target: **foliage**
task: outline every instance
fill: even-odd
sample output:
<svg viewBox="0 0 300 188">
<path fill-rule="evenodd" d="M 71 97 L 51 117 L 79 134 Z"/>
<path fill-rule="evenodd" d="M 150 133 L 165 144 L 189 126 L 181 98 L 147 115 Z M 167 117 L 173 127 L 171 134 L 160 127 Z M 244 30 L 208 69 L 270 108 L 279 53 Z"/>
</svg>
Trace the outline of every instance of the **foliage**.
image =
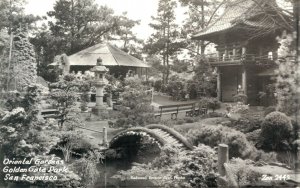
<svg viewBox="0 0 300 188">
<path fill-rule="evenodd" d="M 37 113 L 39 105 L 40 98 L 40 94 L 39 87 L 35 85 L 27 86 L 27 90 L 25 94 L 16 94 L 9 100 L 7 102 L 8 111 L 4 111 L 4 113 L 0 114 L 1 119 L 0 124 L 1 134 L 0 134 L 2 150 L 1 152 L 5 153 L 7 157 L 12 157 L 16 156 L 21 157 L 30 157 L 34 156 L 38 154 L 44 154 L 48 152 L 52 146 L 56 144 L 59 139 L 56 136 L 49 133 L 45 135 L 45 131 L 48 129 L 55 130 L 56 127 L 50 126 L 50 122 L 47 122 L 39 117 Z"/>
<path fill-rule="evenodd" d="M 170 70 L 170 58 L 176 54 L 184 45 L 185 47 L 185 42 L 178 40 L 180 36 L 179 32 L 175 23 L 175 9 L 177 5 L 176 1 L 172 0 L 159 0 L 158 4 L 157 15 L 156 17 L 152 17 L 153 22 L 148 25 L 153 28 L 155 32 L 151 36 L 146 43 L 144 50 L 150 55 L 162 56 L 160 57 L 162 64 L 165 68 L 163 71 L 163 82 L 164 84 L 168 83 Z"/>
<path fill-rule="evenodd" d="M 278 50 L 279 54 L 279 59 L 277 62 L 278 66 L 277 73 L 277 77 L 275 87 L 276 85 L 277 103 L 277 110 L 290 115 L 294 113 L 297 113 L 299 96 L 299 83 L 300 75 L 299 77 L 300 68 L 299 64 L 295 62 L 295 58 L 296 53 L 295 46 L 295 41 L 292 34 L 288 34 L 284 33 L 282 37 L 279 39 L 280 47 Z"/>
<path fill-rule="evenodd" d="M 124 115 L 116 121 L 116 127 L 120 127 L 143 126 L 154 121 L 154 116 L 152 112 L 152 107 L 150 106 L 151 102 L 151 92 L 148 90 L 149 88 L 141 83 L 141 80 L 137 80 L 136 78 L 130 77 L 125 80 L 124 84 L 125 86 L 125 90 L 121 95 L 120 104 L 121 102 L 121 113 Z"/>
<path fill-rule="evenodd" d="M 52 82 L 56 81 L 49 74 L 55 76 L 58 70 L 49 68 L 48 64 L 53 63 L 55 57 L 64 53 L 69 55 L 106 40 L 120 40 L 124 41 L 123 47 L 126 51 L 131 50 L 129 51 L 135 55 L 139 55 L 137 45 L 129 43 L 132 41 L 138 43 L 142 42 L 133 35 L 132 30 L 133 27 L 139 24 L 139 21 L 129 19 L 125 13 L 121 15 L 116 15 L 112 9 L 106 6 L 100 6 L 93 0 L 59 0 L 54 3 L 53 9 L 47 13 L 47 17 L 49 17 L 47 25 L 45 24 L 37 30 L 35 31 L 31 41 L 35 46 L 39 67 L 39 75 Z"/>
<path fill-rule="evenodd" d="M 213 67 L 210 66 L 202 56 L 198 56 L 197 55 L 196 60 L 198 63 L 195 68 L 195 75 L 193 79 L 193 80 L 196 84 L 197 88 L 196 90 L 203 93 L 202 96 L 196 96 L 199 98 L 204 96 L 209 97 L 216 97 L 216 92 L 217 76 L 213 68 Z"/>
<path fill-rule="evenodd" d="M 57 181 L 48 181 L 38 180 L 34 181 L 26 180 L 21 183 L 25 183 L 23 185 L 26 183 L 32 185 L 32 186 L 45 187 L 55 187 L 59 186 L 71 188 L 82 188 L 84 187 L 81 182 L 81 177 L 77 175 L 74 171 L 70 170 L 69 166 L 65 163 L 58 157 L 49 155 L 38 155 L 34 157 L 34 160 L 40 159 L 38 160 L 43 161 L 49 161 L 53 160 L 60 163 L 57 163 L 51 164 L 47 163 L 35 164 L 38 169 L 39 167 L 48 169 L 45 173 L 40 171 L 38 172 L 30 172 L 26 175 L 31 176 L 57 176 Z M 66 169 L 66 171 L 64 172 L 59 173 L 53 172 L 49 172 L 50 167 L 58 169 Z"/>
<path fill-rule="evenodd" d="M 73 169 L 73 171 L 81 177 L 81 182 L 84 186 L 89 187 L 95 186 L 94 185 L 95 183 L 100 174 L 99 175 L 99 171 L 97 169 L 97 163 L 99 163 L 99 157 L 94 154 L 90 152 L 89 152 L 88 156 L 86 155 L 78 160 L 71 164 L 71 169 Z"/>
<path fill-rule="evenodd" d="M 62 153 L 64 157 L 64 161 L 67 162 L 69 162 L 71 158 L 72 155 L 78 156 L 82 157 L 85 154 L 89 153 L 89 151 L 91 151 L 94 146 L 89 142 L 84 137 L 82 133 L 78 131 L 63 131 L 57 135 L 60 139 L 60 141 L 57 145 L 55 149 L 60 150 Z"/>
<path fill-rule="evenodd" d="M 74 108 L 76 104 L 77 98 L 78 98 L 77 93 L 83 89 L 86 90 L 84 86 L 88 84 L 87 82 L 77 80 L 73 74 L 68 74 L 70 75 L 66 75 L 57 82 L 50 85 L 51 90 L 50 97 L 53 101 L 54 105 L 58 108 L 59 112 L 59 115 L 61 128 L 63 128 L 64 123 L 68 121 L 72 121 L 73 117 L 72 116 L 72 112 L 74 112 Z"/>
<path fill-rule="evenodd" d="M 244 104 L 246 104 L 248 96 L 247 98 L 247 95 L 243 94 L 238 94 L 233 97 L 234 102 L 240 102 Z"/>
<path fill-rule="evenodd" d="M 157 80 L 154 82 L 154 87 L 155 91 L 161 91 L 162 89 L 162 87 L 163 83 L 161 79 Z"/>
<path fill-rule="evenodd" d="M 226 127 L 224 127 L 220 125 L 216 126 L 210 125 L 201 125 L 195 130 L 190 130 L 186 135 L 189 141 L 195 145 L 197 145 L 201 143 L 214 147 L 221 143 L 224 143 L 229 145 L 229 156 L 232 157 L 240 157 L 247 158 L 251 153 L 253 149 L 253 147 L 247 140 L 245 135 L 239 131 Z"/>
<path fill-rule="evenodd" d="M 8 81 L 12 87 L 13 84 L 15 88 L 15 90 L 24 91 L 26 86 L 30 84 L 34 84 L 36 83 L 37 75 L 37 64 L 35 58 L 35 54 L 34 50 L 33 45 L 29 42 L 28 37 L 26 32 L 18 31 L 15 35 L 13 39 L 14 48 L 14 52 L 12 58 L 11 66 L 9 71 L 11 75 L 9 75 Z M 12 88 L 7 88 L 10 89 Z"/>
<path fill-rule="evenodd" d="M 184 90 L 185 84 L 184 85 L 184 80 L 180 79 L 178 76 L 174 75 L 175 76 L 170 77 L 170 79 L 168 83 L 166 84 L 166 88 L 165 92 L 172 97 L 173 100 L 181 100 L 185 99 L 186 91 Z"/>
<path fill-rule="evenodd" d="M 216 185 L 215 167 L 215 163 L 216 155 L 214 150 L 207 146 L 200 145 L 192 151 L 184 152 L 185 151 L 180 151 L 176 148 L 168 146 L 165 146 L 162 150 L 160 156 L 155 159 L 151 162 L 147 164 L 137 165 L 133 166 L 130 170 L 124 171 L 120 171 L 118 176 L 117 174 L 116 178 L 135 176 L 143 176 L 147 177 L 151 176 L 160 177 L 170 177 L 170 179 L 165 179 L 167 178 L 156 180 L 150 180 L 154 185 L 166 187 L 215 187 Z M 174 179 L 171 177 L 183 177 L 183 179 Z"/>
<path fill-rule="evenodd" d="M 0 30 L 0 62 L 1 60 L 0 67 L 0 89 L 3 90 L 7 87 L 7 80 L 8 72 L 7 68 L 8 68 L 9 46 L 9 37 L 8 33 L 2 30 Z"/>
<path fill-rule="evenodd" d="M 196 83 L 192 80 L 188 80 L 187 83 L 187 92 L 189 95 L 189 99 L 197 99 L 199 97 L 201 96 L 198 96 L 198 91 L 197 93 L 198 87 L 197 83 Z"/>
<path fill-rule="evenodd" d="M 187 38 L 189 38 L 191 34 L 195 34 L 195 31 L 199 31 L 203 29 L 208 26 L 211 22 L 218 18 L 218 9 L 220 9 L 220 6 L 224 4 L 224 1 L 216 0 L 205 0 L 201 1 L 195 0 L 179 0 L 180 4 L 185 8 L 187 17 L 184 21 L 182 28 L 182 35 L 183 35 Z M 190 54 L 193 55 L 199 54 L 200 50 L 202 50 L 200 54 L 204 54 L 205 49 L 209 42 L 204 43 L 204 41 L 199 42 L 199 41 L 192 40 L 188 40 L 188 45 L 187 49 L 189 49 Z"/>
<path fill-rule="evenodd" d="M 244 133 L 248 133 L 256 130 L 261 128 L 261 126 L 263 122 L 263 118 L 251 115 L 252 114 L 246 114 L 236 120 L 231 119 L 227 125 L 226 126 L 233 128 Z"/>
<path fill-rule="evenodd" d="M 207 108 L 212 110 L 213 112 L 217 109 L 220 109 L 221 107 L 221 103 L 218 99 L 214 98 L 209 98 L 207 106 Z"/>
<path fill-rule="evenodd" d="M 186 72 L 188 68 L 188 64 L 186 62 L 176 59 L 173 61 L 173 65 L 171 66 L 171 70 L 172 70 L 178 73 Z"/>
<path fill-rule="evenodd" d="M 241 102 L 237 102 L 237 103 L 232 105 L 232 104 L 227 105 L 226 108 L 227 112 L 227 116 L 231 118 L 232 119 L 239 119 L 241 114 L 245 114 L 247 113 L 249 109 L 249 105 L 245 105 L 245 104 Z"/>
<path fill-rule="evenodd" d="M 68 48 L 64 51 L 68 54 L 72 54 L 86 47 L 96 43 L 100 41 L 103 37 L 109 33 L 113 33 L 117 31 L 120 23 L 125 24 L 125 17 L 129 22 L 129 19 L 124 15 L 120 17 L 114 15 L 114 11 L 106 6 L 102 6 L 98 7 L 94 0 L 80 1 L 60 0 L 55 3 L 53 8 L 54 10 L 47 13 L 54 21 L 49 21 L 50 29 L 52 35 L 58 38 L 63 45 Z M 130 24 L 126 23 L 127 28 L 131 29 L 136 23 L 131 24 L 131 21 Z M 126 31 L 122 31 L 122 35 L 123 33 Z M 127 30 L 127 34 L 129 34 Z"/>
<path fill-rule="evenodd" d="M 282 148 L 282 144 L 283 144 L 288 141 L 291 135 L 292 127 L 291 120 L 284 114 L 280 112 L 276 111 L 270 113 L 266 116 L 262 125 L 261 137 L 263 140 L 263 144 L 264 148 L 268 148 L 272 150 L 277 150 Z"/>
<path fill-rule="evenodd" d="M 213 187 L 217 186 L 216 183 L 216 174 L 214 174 L 216 167 L 215 160 L 216 162 L 216 154 L 214 150 L 208 146 L 201 144 L 200 144 L 192 151 L 187 153 L 185 157 L 182 157 L 181 162 L 173 174 L 175 175 L 177 174 L 182 176 L 185 177 L 185 178 L 187 182 L 181 182 L 180 186 L 185 187 L 183 186 L 192 187 Z"/>
<path fill-rule="evenodd" d="M 261 179 L 262 175 L 251 168 L 250 169 L 251 161 L 247 160 L 243 160 L 238 158 L 232 160 L 227 164 L 225 166 L 226 171 L 228 175 L 228 178 L 229 186 L 239 186 L 252 185 L 257 183 L 261 181 Z"/>
</svg>

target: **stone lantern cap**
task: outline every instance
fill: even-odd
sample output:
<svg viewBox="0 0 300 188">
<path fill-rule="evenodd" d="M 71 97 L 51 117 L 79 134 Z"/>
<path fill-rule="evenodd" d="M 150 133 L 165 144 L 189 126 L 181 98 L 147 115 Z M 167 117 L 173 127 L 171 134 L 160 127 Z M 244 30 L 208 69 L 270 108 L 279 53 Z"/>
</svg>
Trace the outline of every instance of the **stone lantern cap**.
<svg viewBox="0 0 300 188">
<path fill-rule="evenodd" d="M 96 66 L 92 68 L 91 71 L 92 72 L 102 72 L 103 73 L 108 72 L 108 69 L 104 66 Z"/>
<path fill-rule="evenodd" d="M 96 66 L 91 69 L 91 71 L 97 73 L 98 72 L 99 73 L 103 73 L 108 72 L 108 70 L 105 66 L 104 67 L 102 63 L 102 59 L 100 56 L 97 60 L 97 62 Z"/>
</svg>

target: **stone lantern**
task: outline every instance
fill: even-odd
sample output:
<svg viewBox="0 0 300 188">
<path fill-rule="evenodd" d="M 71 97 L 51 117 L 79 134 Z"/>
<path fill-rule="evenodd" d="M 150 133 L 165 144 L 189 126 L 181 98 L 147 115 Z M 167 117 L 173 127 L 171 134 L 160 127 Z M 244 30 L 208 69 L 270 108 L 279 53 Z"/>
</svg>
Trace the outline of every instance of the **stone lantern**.
<svg viewBox="0 0 300 188">
<path fill-rule="evenodd" d="M 102 63 L 102 59 L 98 57 L 97 61 L 97 65 L 91 69 L 91 72 L 94 72 L 95 76 L 94 80 L 94 84 L 96 88 L 96 105 L 93 109 L 93 112 L 98 115 L 105 113 L 106 109 L 105 105 L 104 107 L 103 98 L 104 94 L 103 93 L 104 87 L 106 84 L 104 78 L 105 74 L 109 71 L 108 70 Z"/>
</svg>

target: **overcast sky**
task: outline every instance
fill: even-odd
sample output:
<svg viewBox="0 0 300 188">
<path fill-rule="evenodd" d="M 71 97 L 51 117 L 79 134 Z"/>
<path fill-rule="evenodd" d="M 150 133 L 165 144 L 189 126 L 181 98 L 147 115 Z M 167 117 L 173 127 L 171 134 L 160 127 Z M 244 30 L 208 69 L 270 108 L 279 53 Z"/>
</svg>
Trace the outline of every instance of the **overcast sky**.
<svg viewBox="0 0 300 188">
<path fill-rule="evenodd" d="M 134 31 L 139 38 L 144 39 L 148 38 L 152 32 L 152 31 L 148 24 L 151 22 L 151 16 L 155 16 L 156 14 L 158 4 L 158 0 L 95 0 L 100 5 L 106 5 L 114 10 L 116 14 L 120 14 L 123 12 L 127 12 L 128 17 L 135 20 L 141 20 L 141 25 L 134 27 Z M 42 16 L 47 14 L 45 13 L 53 9 L 53 5 L 56 0 L 27 0 L 27 4 L 24 11 L 28 14 L 32 14 Z M 178 24 L 182 23 L 183 19 L 183 14 L 184 10 L 181 8 L 177 8 L 176 12 L 177 18 L 177 22 Z"/>
</svg>

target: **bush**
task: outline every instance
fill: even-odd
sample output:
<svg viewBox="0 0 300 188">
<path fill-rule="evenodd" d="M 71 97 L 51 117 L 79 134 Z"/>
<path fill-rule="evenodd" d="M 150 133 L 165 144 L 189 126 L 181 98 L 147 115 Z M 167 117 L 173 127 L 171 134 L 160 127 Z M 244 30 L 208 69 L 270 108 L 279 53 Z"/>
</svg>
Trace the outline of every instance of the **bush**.
<svg viewBox="0 0 300 188">
<path fill-rule="evenodd" d="M 163 84 L 162 80 L 156 80 L 154 83 L 154 87 L 155 91 L 161 91 L 162 90 L 162 86 Z"/>
<path fill-rule="evenodd" d="M 166 84 L 166 88 L 165 92 L 172 97 L 172 99 L 177 101 L 182 100 L 184 100 L 187 93 L 188 92 L 183 89 L 185 88 L 184 83 L 185 81 L 181 79 L 177 76 L 172 76 L 172 78 L 171 76 L 167 85 Z"/>
<path fill-rule="evenodd" d="M 199 102 L 198 101 L 199 108 L 208 108 L 208 103 L 209 105 L 210 98 L 206 97 L 202 97 L 204 98 L 201 98 Z"/>
<path fill-rule="evenodd" d="M 226 126 L 228 126 L 233 128 L 244 133 L 248 133 L 256 130 L 261 128 L 261 126 L 263 122 L 263 118 L 247 114 L 236 120 L 231 120 L 231 123 Z"/>
<path fill-rule="evenodd" d="M 113 177 L 120 178 L 135 176 L 142 176 L 147 177 L 151 176 L 162 177 L 170 177 L 172 178 L 153 179 L 149 180 L 154 184 L 152 186 L 171 188 L 178 187 L 201 187 L 205 188 L 210 187 L 216 187 L 216 175 L 214 172 L 216 169 L 216 160 L 217 156 L 215 151 L 208 146 L 200 145 L 191 151 L 182 151 L 176 148 L 168 146 L 164 146 L 161 151 L 160 155 L 151 162 L 147 164 L 134 164 L 132 168 L 126 171 L 119 171 L 117 176 Z M 180 177 L 184 177 L 184 179 L 173 179 L 174 176 Z"/>
<path fill-rule="evenodd" d="M 238 94 L 233 97 L 234 102 L 243 102 L 241 103 L 246 104 L 248 96 L 247 98 L 247 95 L 243 94 Z"/>
<path fill-rule="evenodd" d="M 221 102 L 215 98 L 210 98 L 207 105 L 208 109 L 210 109 L 214 112 L 216 109 L 220 109 L 221 105 Z"/>
<path fill-rule="evenodd" d="M 194 82 L 190 80 L 187 84 L 188 84 L 187 87 L 187 91 L 189 95 L 189 98 L 192 99 L 196 99 L 198 97 L 197 90 L 197 84 Z"/>
<path fill-rule="evenodd" d="M 134 78 L 126 78 L 125 83 L 125 91 L 121 94 L 120 105 L 120 111 L 122 116 L 117 120 L 115 126 L 118 127 L 122 127 L 126 128 L 134 126 L 143 126 L 150 123 L 154 123 L 155 121 L 154 114 L 153 116 L 152 110 L 153 112 L 151 105 L 151 95 L 147 87 L 143 85 L 142 85 L 141 81 Z"/>
<path fill-rule="evenodd" d="M 195 145 L 197 145 L 201 143 L 214 147 L 221 143 L 224 143 L 229 145 L 229 153 L 230 157 L 241 157 L 245 158 L 249 156 L 251 151 L 253 150 L 253 146 L 247 141 L 246 136 L 242 133 L 233 129 L 220 125 L 216 126 L 210 125 L 200 125 L 197 130 L 190 130 L 186 135 L 189 141 Z"/>
<path fill-rule="evenodd" d="M 267 148 L 265 149 L 269 149 L 276 150 L 282 148 L 282 144 L 289 140 L 290 136 L 291 136 L 292 128 L 291 120 L 284 114 L 280 112 L 276 111 L 272 112 L 266 116 L 262 125 L 262 129 L 261 136 L 263 143 L 263 147 Z"/>
</svg>

